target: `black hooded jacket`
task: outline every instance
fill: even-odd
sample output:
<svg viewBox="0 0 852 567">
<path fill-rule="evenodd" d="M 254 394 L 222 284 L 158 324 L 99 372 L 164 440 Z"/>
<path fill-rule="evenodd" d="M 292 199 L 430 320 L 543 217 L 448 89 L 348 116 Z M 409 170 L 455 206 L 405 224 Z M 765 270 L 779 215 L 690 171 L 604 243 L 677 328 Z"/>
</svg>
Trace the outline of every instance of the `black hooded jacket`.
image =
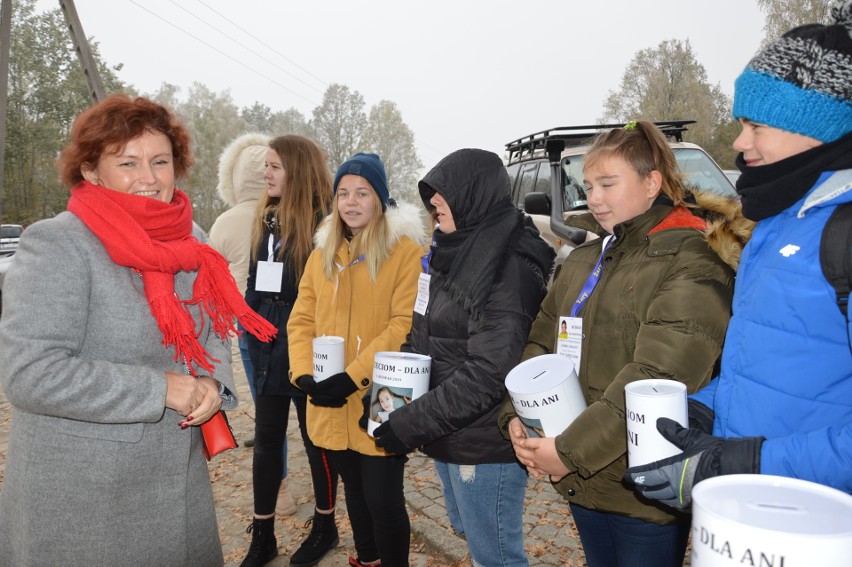
<svg viewBox="0 0 852 567">
<path fill-rule="evenodd" d="M 544 296 L 555 255 L 529 219 L 511 204 L 509 178 L 498 155 L 480 150 L 460 150 L 446 157 L 420 181 L 420 192 L 426 207 L 436 191 L 449 203 L 458 231 L 445 236 L 436 231 L 437 246 L 430 264 L 430 294 L 425 316 L 415 312 L 411 332 L 403 349 L 432 356 L 430 392 L 394 412 L 391 420 L 395 434 L 410 447 L 421 447 L 428 456 L 455 464 L 507 463 L 516 460 L 510 443 L 501 436 L 496 419 L 505 391 L 504 381 L 508 372 L 519 362 L 529 331 Z M 440 252 L 445 256 L 438 262 Z"/>
</svg>

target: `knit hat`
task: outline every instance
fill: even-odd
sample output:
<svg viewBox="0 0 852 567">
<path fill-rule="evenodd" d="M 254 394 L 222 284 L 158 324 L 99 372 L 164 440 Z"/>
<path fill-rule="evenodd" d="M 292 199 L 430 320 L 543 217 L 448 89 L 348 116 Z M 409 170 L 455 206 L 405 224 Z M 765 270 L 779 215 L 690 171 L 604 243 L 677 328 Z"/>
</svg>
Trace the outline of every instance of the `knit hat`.
<svg viewBox="0 0 852 567">
<path fill-rule="evenodd" d="M 384 164 L 380 157 L 374 153 L 359 152 L 349 160 L 344 163 L 340 166 L 334 179 L 333 190 L 336 196 L 336 194 L 340 180 L 344 175 L 350 174 L 360 176 L 366 179 L 376 192 L 382 204 L 383 211 L 387 209 L 388 203 L 390 197 L 388 188 L 387 177 Z"/>
<path fill-rule="evenodd" d="M 839 139 L 852 130 L 852 22 L 852 2 L 847 1 L 831 10 L 835 23 L 831 25 L 809 24 L 792 29 L 757 53 L 736 81 L 732 116 L 805 135 L 827 143 Z"/>
</svg>

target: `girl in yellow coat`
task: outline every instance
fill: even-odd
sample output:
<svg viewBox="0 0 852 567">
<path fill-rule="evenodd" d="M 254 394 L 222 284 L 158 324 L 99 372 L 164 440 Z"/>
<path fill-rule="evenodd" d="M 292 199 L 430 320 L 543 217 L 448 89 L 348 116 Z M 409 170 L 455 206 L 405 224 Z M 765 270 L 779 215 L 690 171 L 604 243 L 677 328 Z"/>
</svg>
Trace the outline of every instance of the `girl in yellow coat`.
<svg viewBox="0 0 852 567">
<path fill-rule="evenodd" d="M 374 353 L 398 350 L 410 328 L 423 252 L 424 226 L 418 209 L 408 204 L 389 208 L 389 195 L 384 165 L 376 154 L 359 153 L 340 167 L 334 181 L 335 211 L 324 220 L 316 235 L 316 248 L 309 258 L 299 286 L 299 294 L 288 322 L 291 380 L 309 395 L 307 414 L 308 435 L 315 445 L 327 449 L 344 483 L 344 491 L 358 559 L 350 559 L 350 565 L 408 566 L 410 528 L 403 492 L 403 468 L 407 457 L 385 454 L 358 424 L 363 412 L 362 396 L 371 388 Z M 317 383 L 313 376 L 313 338 L 325 335 L 345 338 L 345 371 Z"/>
</svg>

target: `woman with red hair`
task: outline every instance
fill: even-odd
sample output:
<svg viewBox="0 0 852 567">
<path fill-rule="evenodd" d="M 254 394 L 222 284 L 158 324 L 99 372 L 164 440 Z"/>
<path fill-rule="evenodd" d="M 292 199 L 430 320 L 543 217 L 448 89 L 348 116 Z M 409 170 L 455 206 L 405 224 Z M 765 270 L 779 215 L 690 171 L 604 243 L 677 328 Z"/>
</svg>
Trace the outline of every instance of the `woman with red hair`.
<svg viewBox="0 0 852 567">
<path fill-rule="evenodd" d="M 151 100 L 114 95 L 80 115 L 72 128 L 70 143 L 58 160 L 63 181 L 72 189 L 67 211 L 32 225 L 21 240 L 15 264 L 3 284 L 7 308 L 0 326 L 0 381 L 14 409 L 0 507 L 0 565 L 223 565 L 223 561 L 200 427 L 220 410 L 236 407 L 228 340 L 236 322 L 266 341 L 275 330 L 244 303 L 221 255 L 194 237 L 190 199 L 174 185 L 192 163 L 189 133 L 172 112 Z"/>
</svg>

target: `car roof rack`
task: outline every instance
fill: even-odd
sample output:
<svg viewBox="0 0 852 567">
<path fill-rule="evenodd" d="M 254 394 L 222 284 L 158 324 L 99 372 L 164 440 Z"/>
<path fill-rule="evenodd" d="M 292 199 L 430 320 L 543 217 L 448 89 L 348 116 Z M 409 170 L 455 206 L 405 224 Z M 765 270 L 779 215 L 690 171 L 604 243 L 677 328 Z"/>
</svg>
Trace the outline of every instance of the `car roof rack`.
<svg viewBox="0 0 852 567">
<path fill-rule="evenodd" d="M 583 145 L 601 131 L 625 127 L 625 123 L 617 124 L 603 124 L 561 127 L 555 127 L 528 135 L 506 144 L 510 164 L 523 160 L 541 156 L 545 153 L 550 157 L 551 161 L 558 160 L 559 154 L 567 147 Z M 662 132 L 665 136 L 677 142 L 683 142 L 683 132 L 687 131 L 686 125 L 695 124 L 696 120 L 672 120 L 666 121 L 653 122 Z"/>
</svg>

